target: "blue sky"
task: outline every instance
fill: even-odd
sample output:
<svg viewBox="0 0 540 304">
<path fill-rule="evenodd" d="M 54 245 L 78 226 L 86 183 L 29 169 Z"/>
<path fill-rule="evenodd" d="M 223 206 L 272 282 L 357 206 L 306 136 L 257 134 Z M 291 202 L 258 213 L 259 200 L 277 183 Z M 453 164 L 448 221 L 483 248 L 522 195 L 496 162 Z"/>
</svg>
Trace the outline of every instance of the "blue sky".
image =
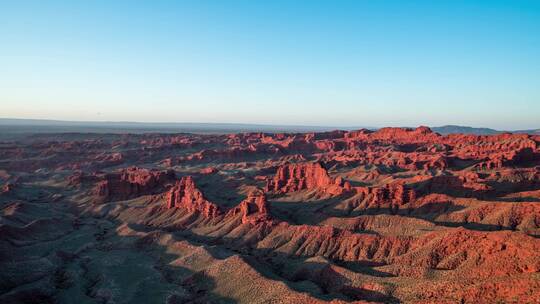
<svg viewBox="0 0 540 304">
<path fill-rule="evenodd" d="M 350 126 L 402 126 L 458 124 L 506 129 L 540 128 L 540 1 L 222 1 L 0 1 L 0 117 L 160 122 L 218 122 Z"/>
</svg>

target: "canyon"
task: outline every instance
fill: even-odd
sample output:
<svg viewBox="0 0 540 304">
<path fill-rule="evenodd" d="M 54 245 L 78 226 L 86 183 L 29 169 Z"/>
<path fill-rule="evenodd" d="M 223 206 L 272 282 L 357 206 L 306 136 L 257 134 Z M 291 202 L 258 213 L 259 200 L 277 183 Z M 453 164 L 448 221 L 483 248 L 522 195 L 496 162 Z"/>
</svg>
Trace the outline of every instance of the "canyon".
<svg viewBox="0 0 540 304">
<path fill-rule="evenodd" d="M 540 135 L 501 133 L 490 135 L 455 134 L 441 135 L 424 126 L 414 128 L 296 133 L 269 133 L 259 132 L 228 134 L 158 133 L 132 134 L 46 133 L 0 141 L 0 303 L 427 303 L 539 303 L 540 295 Z"/>
</svg>

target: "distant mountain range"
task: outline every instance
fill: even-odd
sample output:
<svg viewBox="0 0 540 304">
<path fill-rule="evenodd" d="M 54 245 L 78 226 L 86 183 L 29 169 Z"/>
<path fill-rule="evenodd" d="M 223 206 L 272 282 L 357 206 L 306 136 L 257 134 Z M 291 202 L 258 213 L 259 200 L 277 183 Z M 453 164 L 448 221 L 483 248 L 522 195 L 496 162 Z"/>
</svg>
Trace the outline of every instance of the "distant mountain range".
<svg viewBox="0 0 540 304">
<path fill-rule="evenodd" d="M 442 134 L 454 134 L 458 133 L 465 134 L 488 135 L 497 134 L 502 132 L 494 129 L 486 128 L 477 128 L 465 126 L 451 125 L 444 125 L 446 126 L 434 127 L 430 128 L 435 132 Z"/>
<path fill-rule="evenodd" d="M 149 132 L 160 133 L 174 133 L 178 132 L 195 133 L 226 133 L 249 132 L 316 132 L 329 131 L 338 129 L 347 130 L 351 130 L 364 128 L 374 130 L 378 129 L 371 127 L 302 126 L 300 125 L 276 125 L 254 124 L 228 123 L 155 123 L 133 122 L 106 122 L 84 121 L 66 121 L 56 120 L 0 118 L 0 133 L 20 134 L 23 133 L 64 133 L 68 132 L 79 133 L 145 133 Z M 540 129 L 525 130 L 503 131 L 487 128 L 478 128 L 465 126 L 451 125 L 430 128 L 434 131 L 443 135 L 457 133 L 483 135 L 489 135 L 507 132 L 517 133 L 540 134 Z"/>
<path fill-rule="evenodd" d="M 446 126 L 434 127 L 430 128 L 435 132 L 445 135 L 450 134 L 454 134 L 458 133 L 465 134 L 486 135 L 490 135 L 503 133 L 508 132 L 517 133 L 540 134 L 540 129 L 523 130 L 503 131 L 493 129 L 489 128 L 478 128 L 465 126 L 451 125 L 444 125 Z"/>
</svg>

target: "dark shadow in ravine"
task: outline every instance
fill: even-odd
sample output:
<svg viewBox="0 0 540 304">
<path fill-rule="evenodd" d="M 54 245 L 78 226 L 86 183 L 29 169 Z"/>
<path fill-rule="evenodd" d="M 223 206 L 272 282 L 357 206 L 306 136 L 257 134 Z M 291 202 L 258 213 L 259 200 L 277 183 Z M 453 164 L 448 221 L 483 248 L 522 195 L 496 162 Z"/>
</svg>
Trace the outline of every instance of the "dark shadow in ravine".
<svg viewBox="0 0 540 304">
<path fill-rule="evenodd" d="M 160 274 L 163 288 L 170 288 L 166 286 L 179 286 L 166 291 L 161 290 L 161 295 L 156 298 L 155 291 L 143 290 L 138 290 L 130 302 L 136 304 L 148 303 L 148 297 L 155 300 L 159 299 L 169 304 L 184 303 L 237 303 L 234 299 L 223 297 L 211 291 L 217 286 L 213 279 L 201 272 L 194 272 L 187 268 L 173 265 L 171 262 L 179 258 L 179 255 L 172 253 L 164 246 L 157 243 L 151 235 L 147 237 L 131 236 L 124 236 L 116 233 L 116 228 L 122 224 L 118 220 L 102 218 L 112 224 L 110 228 L 103 232 L 95 234 L 96 249 L 101 251 L 105 251 L 107 255 L 117 250 L 125 251 L 127 255 L 133 254 L 137 260 L 138 255 L 146 256 L 153 263 L 143 267 L 149 267 Z M 88 267 L 80 279 L 90 281 L 86 286 L 85 295 L 98 301 L 102 300 L 102 288 L 106 290 L 110 286 L 105 286 L 99 265 L 108 262 L 93 259 L 92 264 L 98 264 L 96 268 Z M 128 272 L 125 277 L 121 277 L 120 280 L 145 282 L 145 273 L 135 272 Z M 139 232 L 159 231 L 157 229 L 135 224 L 128 224 L 129 229 Z M 85 257 L 76 255 L 70 258 L 66 263 L 80 263 L 84 262 Z M 217 255 L 216 258 L 224 258 Z"/>
<path fill-rule="evenodd" d="M 381 278 L 388 277 L 395 277 L 395 275 L 387 272 L 381 271 L 374 268 L 384 266 L 387 264 L 368 261 L 335 261 L 335 264 L 343 267 L 355 272 L 365 274 L 370 276 L 381 277 Z"/>
<path fill-rule="evenodd" d="M 494 200 L 498 202 L 509 202 L 507 203 L 521 202 L 540 203 L 540 198 L 527 196 L 522 196 L 524 197 L 505 197 L 495 198 Z"/>
<path fill-rule="evenodd" d="M 188 295 L 172 293 L 168 296 L 167 303 L 175 304 L 178 303 L 216 303 L 231 304 L 238 303 L 233 299 L 224 297 L 212 292 L 216 287 L 215 281 L 200 271 L 195 272 L 184 267 L 172 265 L 173 261 L 179 258 L 179 255 L 171 253 L 166 247 L 156 243 L 153 237 L 121 236 L 117 234 L 116 237 L 121 238 L 135 238 L 133 250 L 137 250 L 153 257 L 156 264 L 152 267 L 160 272 L 164 281 L 170 284 L 177 285 L 188 292 Z M 135 224 L 131 223 L 127 226 L 137 232 L 145 232 L 160 231 L 158 229 L 140 224 Z M 214 253 L 212 256 L 217 259 L 223 259 L 231 255 L 226 255 Z M 114 220 L 115 225 L 120 225 L 119 221 Z M 210 247 L 204 246 L 208 251 L 212 251 Z M 200 247 L 203 244 L 191 243 Z M 147 302 L 141 300 L 141 304 Z M 186 239 L 177 239 L 179 241 Z"/>
<path fill-rule="evenodd" d="M 170 262 L 178 258 L 177 255 L 169 253 L 165 247 L 158 245 L 150 239 L 120 235 L 116 230 L 123 223 L 113 218 L 106 218 L 77 210 L 76 203 L 66 198 L 55 199 L 55 194 L 67 195 L 69 191 L 62 191 L 53 187 L 43 187 L 37 185 L 15 190 L 17 195 L 24 195 L 20 191 L 27 193 L 28 201 L 19 201 L 20 207 L 17 214 L 31 222 L 50 220 L 50 213 L 36 213 L 32 206 L 39 204 L 54 210 L 55 216 L 62 215 L 54 225 L 41 225 L 31 243 L 21 246 L 20 237 L 27 237 L 22 234 L 14 234 L 9 237 L 18 242 L 19 246 L 11 246 L 7 235 L 0 236 L 0 241 L 3 245 L 0 256 L 0 264 L 6 261 L 13 264 L 12 269 L 2 268 L 0 279 L 0 303 L 53 303 L 57 304 L 72 303 L 73 299 L 101 302 L 112 300 L 120 301 L 124 297 L 134 297 L 129 299 L 130 303 L 148 303 L 148 299 L 159 300 L 159 303 L 236 303 L 233 299 L 222 297 L 211 292 L 215 287 L 215 281 L 201 273 L 194 273 L 187 268 L 173 266 Z M 152 282 L 160 287 L 158 291 L 151 288 L 123 289 L 117 286 L 129 286 L 135 282 L 145 285 L 152 276 L 156 276 L 158 282 Z M 128 227 L 137 231 L 150 231 L 144 225 L 132 225 Z M 133 272 L 124 262 L 137 268 Z M 46 237 L 51 234 L 60 235 L 53 239 Z M 116 286 L 106 286 L 114 281 Z"/>
</svg>

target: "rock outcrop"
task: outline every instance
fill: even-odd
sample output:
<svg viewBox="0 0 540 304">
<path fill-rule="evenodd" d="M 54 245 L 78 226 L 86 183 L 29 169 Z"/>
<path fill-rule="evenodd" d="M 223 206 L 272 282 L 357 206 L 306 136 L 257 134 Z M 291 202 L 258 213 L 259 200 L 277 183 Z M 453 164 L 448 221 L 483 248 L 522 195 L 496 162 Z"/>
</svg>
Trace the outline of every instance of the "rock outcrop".
<svg viewBox="0 0 540 304">
<path fill-rule="evenodd" d="M 187 210 L 189 212 L 198 212 L 207 217 L 218 217 L 221 213 L 217 205 L 205 199 L 201 191 L 197 188 L 193 179 L 190 175 L 179 180 L 168 192 L 166 197 L 167 203 L 167 208 L 179 208 Z"/>
<path fill-rule="evenodd" d="M 352 189 L 356 195 L 347 200 L 347 209 L 350 210 L 354 209 L 359 210 L 364 210 L 370 212 L 376 212 L 385 209 L 389 210 L 390 213 L 396 213 L 402 206 L 413 203 L 416 199 L 417 195 L 415 190 L 400 183 L 395 183 L 391 184 L 387 184 L 383 186 L 373 187 L 353 187 Z"/>
<path fill-rule="evenodd" d="M 121 172 L 108 173 L 98 178 L 100 179 L 94 189 L 96 195 L 103 200 L 107 201 L 116 200 L 124 200 L 133 198 L 139 196 L 157 193 L 161 189 L 168 183 L 172 183 L 175 179 L 174 171 L 170 170 L 164 171 L 154 171 L 135 167 L 131 167 L 120 171 Z M 74 179 L 70 182 L 76 182 Z"/>
<path fill-rule="evenodd" d="M 336 195 L 343 193 L 346 189 L 350 189 L 350 185 L 339 178 L 334 179 L 329 176 L 326 170 L 320 163 L 316 162 L 317 163 L 311 163 L 289 164 L 279 167 L 273 179 L 268 180 L 265 191 L 270 192 L 284 193 L 305 190 L 311 190 L 315 189 Z"/>
<path fill-rule="evenodd" d="M 242 224 L 248 223 L 252 224 L 265 223 L 269 223 L 271 220 L 269 212 L 268 204 L 265 194 L 261 191 L 252 191 L 246 199 L 239 203 L 239 205 L 229 211 L 227 215 L 232 216 L 238 214 L 242 214 Z"/>
<path fill-rule="evenodd" d="M 492 169 L 496 169 L 511 166 L 516 166 L 529 163 L 529 164 L 534 163 L 540 159 L 540 153 L 535 153 L 533 149 L 529 147 L 523 148 L 506 152 L 495 153 L 490 155 L 487 160 L 483 162 L 478 165 L 479 168 L 487 170 Z"/>
<path fill-rule="evenodd" d="M 427 142 L 435 142 L 442 136 L 432 131 L 429 127 L 421 126 L 415 129 L 405 128 L 394 128 L 392 127 L 382 128 L 374 132 L 367 130 L 361 130 L 348 132 L 345 136 L 347 138 L 354 139 L 358 139 L 370 141 L 378 141 L 399 142 L 404 143 Z"/>
</svg>

